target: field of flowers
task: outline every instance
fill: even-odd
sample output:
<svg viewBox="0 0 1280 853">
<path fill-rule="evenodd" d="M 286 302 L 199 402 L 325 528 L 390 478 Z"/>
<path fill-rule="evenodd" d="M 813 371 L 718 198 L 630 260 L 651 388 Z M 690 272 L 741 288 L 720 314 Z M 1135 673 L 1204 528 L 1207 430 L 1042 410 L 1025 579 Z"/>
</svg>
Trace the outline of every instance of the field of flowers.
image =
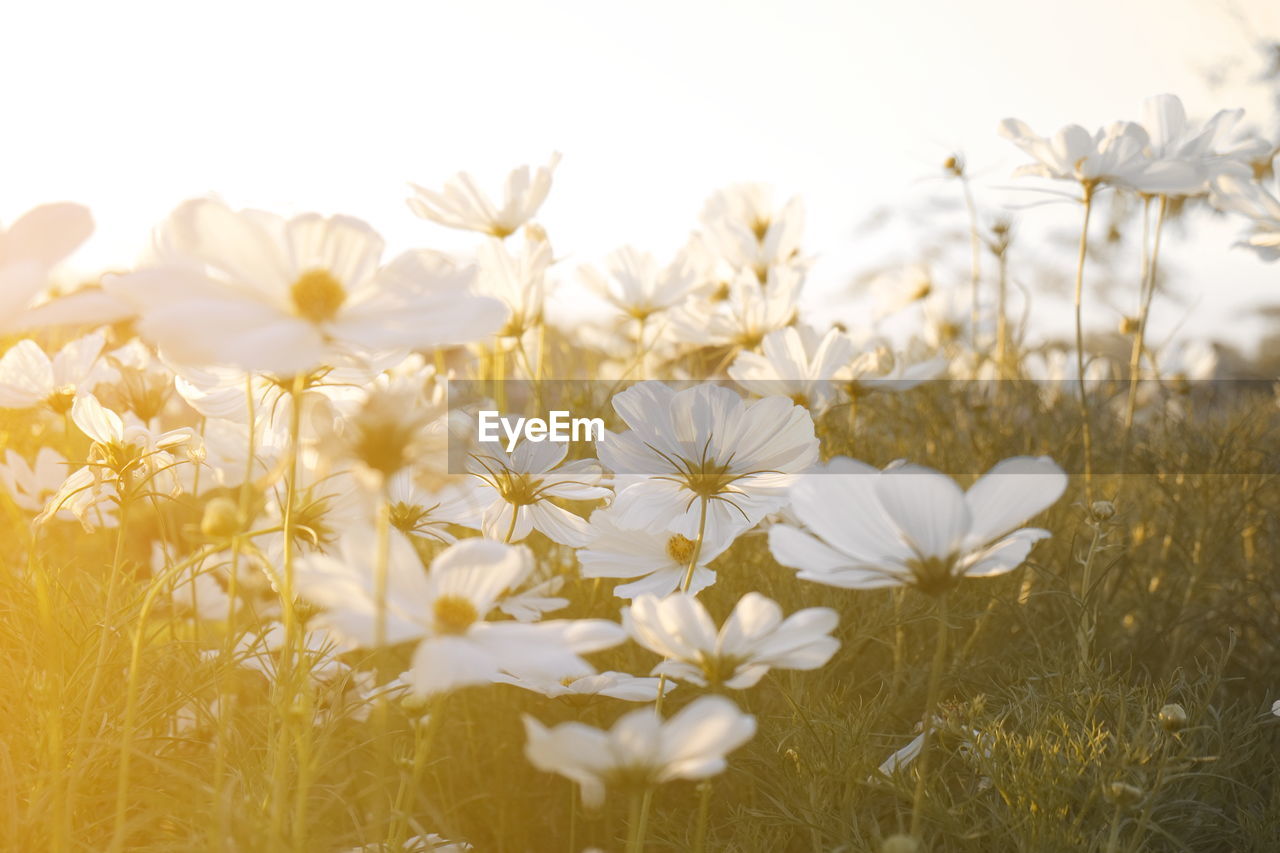
<svg viewBox="0 0 1280 853">
<path fill-rule="evenodd" d="M 1016 230 L 1008 213 L 978 209 L 962 157 L 941 167 L 968 212 L 968 276 L 902 285 L 899 310 L 923 313 L 911 340 L 884 338 L 873 322 L 849 328 L 799 306 L 809 264 L 800 203 L 748 184 L 713 193 L 675 259 L 627 247 L 587 265 L 561 262 L 539 215 L 558 163 L 515 169 L 499 194 L 465 174 L 407 199 L 428 243 L 435 227 L 474 232 L 475 251 L 463 257 L 422 248 L 387 258 L 380 235 L 358 218 L 235 210 L 211 197 L 184 201 L 156 230 L 148 258 L 68 292 L 50 290 L 51 271 L 92 233 L 90 212 L 69 202 L 38 207 L 0 231 L 1 443 L 0 845 L 15 851 L 932 851 L 1277 851 L 1280 843 L 1280 504 L 1280 415 L 1274 376 L 1226 377 L 1192 363 L 1170 370 L 1147 330 L 1169 225 L 1217 210 L 1242 225 L 1244 250 L 1280 258 L 1276 145 L 1240 131 L 1240 110 L 1192 122 L 1175 96 L 1145 102 L 1138 118 L 1092 131 L 1073 125 L 1046 136 L 1011 118 L 998 131 L 1027 155 L 1019 180 L 1079 209 L 1073 341 L 1035 343 L 1009 261 Z M 1120 201 L 1141 251 L 1119 349 L 1086 329 L 1089 267 L 1102 207 Z M 603 419 L 598 440 L 479 441 L 480 412 L 546 417 L 552 409 Z M 574 281 L 610 304 L 611 323 L 562 323 L 547 307 L 552 286 Z"/>
</svg>

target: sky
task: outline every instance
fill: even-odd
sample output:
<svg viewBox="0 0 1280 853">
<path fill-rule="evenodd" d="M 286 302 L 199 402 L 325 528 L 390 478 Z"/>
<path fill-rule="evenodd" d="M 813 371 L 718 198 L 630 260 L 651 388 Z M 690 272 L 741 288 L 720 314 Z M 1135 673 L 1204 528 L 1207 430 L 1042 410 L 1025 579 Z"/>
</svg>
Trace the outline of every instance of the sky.
<svg viewBox="0 0 1280 853">
<path fill-rule="evenodd" d="M 683 242 L 710 192 L 744 179 L 772 184 L 780 198 L 802 194 L 807 209 L 806 246 L 816 257 L 806 298 L 818 321 L 859 319 L 869 308 L 846 290 L 859 270 L 912 253 L 911 238 L 857 238 L 856 227 L 873 209 L 951 190 L 936 179 L 941 161 L 955 149 L 966 153 L 981 209 L 990 212 L 1031 200 L 1003 189 L 1022 156 L 994 132 L 999 119 L 1015 115 L 1046 134 L 1069 122 L 1093 125 L 1136 116 L 1143 97 L 1165 91 L 1180 93 L 1193 116 L 1241 105 L 1270 126 L 1267 92 L 1250 82 L 1257 43 L 1280 36 L 1280 6 L 1265 0 L 1126 0 L 922 2 L 557 2 L 245 3 L 12 3 L 0 8 L 0 222 L 8 222 L 36 203 L 66 199 L 92 207 L 98 232 L 74 259 L 77 269 L 127 266 L 145 246 L 150 230 L 183 198 L 216 193 L 232 204 L 290 213 L 313 210 L 364 217 L 386 236 L 390 247 L 463 248 L 475 240 L 414 218 L 404 206 L 408 181 L 434 187 L 464 168 L 496 190 L 509 169 L 563 152 L 551 196 L 539 218 L 569 270 L 629 243 L 667 256 Z M 1193 242 L 1169 241 L 1168 270 L 1185 299 L 1156 316 L 1154 327 L 1247 342 L 1265 330 L 1255 306 L 1280 302 L 1280 264 L 1264 265 L 1230 246 L 1240 222 L 1207 225 Z M 1018 211 L 1030 234 L 1075 221 L 1069 204 Z M 1045 328 L 1065 327 L 1066 305 L 1047 297 L 1032 310 Z M 1113 321 L 1097 308 L 1094 323 Z"/>
</svg>

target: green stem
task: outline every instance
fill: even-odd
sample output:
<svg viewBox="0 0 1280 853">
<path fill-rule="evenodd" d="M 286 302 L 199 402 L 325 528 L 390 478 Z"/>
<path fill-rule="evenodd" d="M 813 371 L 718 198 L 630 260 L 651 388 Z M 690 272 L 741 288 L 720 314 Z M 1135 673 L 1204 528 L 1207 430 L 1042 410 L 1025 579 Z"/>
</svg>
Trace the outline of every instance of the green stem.
<svg viewBox="0 0 1280 853">
<path fill-rule="evenodd" d="M 1091 650 L 1096 621 L 1094 615 L 1094 607 L 1092 602 L 1093 582 L 1092 578 L 1094 563 L 1105 533 L 1102 521 L 1092 521 L 1093 534 L 1083 567 L 1081 585 L 1081 615 L 1077 633 L 1077 643 L 1079 651 L 1081 672 L 1086 671 L 1092 658 Z"/>
<path fill-rule="evenodd" d="M 939 699 L 943 671 L 945 667 L 948 635 L 947 612 L 947 595 L 943 593 L 937 597 L 937 639 L 928 684 L 920 754 L 916 762 L 918 773 L 914 792 L 912 817 L 910 825 L 910 835 L 919 841 L 925 790 L 936 711 Z"/>
<path fill-rule="evenodd" d="M 971 263 L 971 309 L 970 326 L 971 346 L 976 356 L 978 349 L 979 301 L 981 270 L 981 239 L 979 233 L 977 212 L 968 178 L 962 174 L 960 178 L 965 203 L 970 223 Z"/>
<path fill-rule="evenodd" d="M 205 559 L 213 552 L 213 548 L 207 546 L 185 560 L 173 565 L 156 577 L 145 595 L 139 612 L 136 618 L 131 643 L 130 661 L 126 685 L 126 706 L 121 728 L 119 765 L 118 763 L 113 833 L 110 850 L 114 853 L 122 850 L 125 840 L 130 767 L 133 745 L 133 735 L 136 724 L 141 648 L 151 609 L 159 593 L 168 588 L 169 584 L 181 572 Z"/>
<path fill-rule="evenodd" d="M 278 731 L 274 746 L 271 775 L 270 843 L 279 843 L 283 838 L 288 746 L 293 725 L 292 714 L 297 695 L 294 661 L 301 662 L 300 648 L 301 644 L 294 599 L 294 533 L 301 418 L 306 377 L 300 374 L 295 377 L 291 391 L 290 428 L 285 503 L 283 510 L 283 567 L 280 588 L 285 639 L 277 668 L 277 689 L 276 707 Z M 295 826 L 297 842 L 303 828 Z"/>
<path fill-rule="evenodd" d="M 693 848 L 694 853 L 705 853 L 706 847 L 706 839 L 708 827 L 710 802 L 713 789 L 713 782 L 709 779 L 699 784 L 699 806 Z"/>
<path fill-rule="evenodd" d="M 643 853 L 647 820 L 653 794 L 653 787 L 646 787 L 642 796 L 632 793 L 630 800 L 629 815 L 629 828 L 627 845 L 626 849 L 627 853 Z"/>
<path fill-rule="evenodd" d="M 1166 219 L 1168 204 L 1168 196 L 1161 195 L 1156 221 L 1153 244 L 1150 259 L 1145 270 L 1146 274 L 1141 289 L 1141 302 L 1137 328 L 1130 357 L 1130 383 L 1124 423 L 1127 445 L 1127 438 L 1135 416 L 1142 356 L 1145 349 L 1146 330 L 1156 287 L 1157 272 L 1163 227 Z"/>
<path fill-rule="evenodd" d="M 1084 212 L 1079 247 L 1074 293 L 1075 333 L 1079 413 L 1082 426 L 1086 495 L 1086 501 L 1092 504 L 1093 470 L 1091 428 L 1089 418 L 1085 372 L 1082 307 L 1084 273 L 1087 254 L 1088 232 L 1093 203 L 1094 183 L 1086 182 L 1082 185 Z"/>
</svg>

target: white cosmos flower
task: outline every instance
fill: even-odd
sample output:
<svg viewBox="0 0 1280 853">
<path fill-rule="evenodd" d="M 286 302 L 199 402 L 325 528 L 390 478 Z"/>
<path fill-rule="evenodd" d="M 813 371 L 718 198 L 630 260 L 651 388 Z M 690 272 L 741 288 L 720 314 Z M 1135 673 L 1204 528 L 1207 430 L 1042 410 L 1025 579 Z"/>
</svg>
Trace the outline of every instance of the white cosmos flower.
<svg viewBox="0 0 1280 853">
<path fill-rule="evenodd" d="M 786 491 L 795 475 L 817 462 L 818 444 L 809 412 L 779 395 L 747 402 L 730 389 L 703 383 L 678 392 L 659 382 L 641 382 L 613 397 L 614 409 L 631 430 L 620 433 L 607 432 L 598 446 L 600 460 L 615 473 L 615 515 L 622 525 L 652 532 L 677 533 L 694 540 L 698 535 L 702 502 L 707 504 L 707 529 L 715 540 L 750 527 L 786 502 Z"/>
<path fill-rule="evenodd" d="M 1024 122 L 1009 117 L 1000 124 L 998 132 L 1033 158 L 1034 163 L 1020 167 L 1014 174 L 1073 181 L 1092 186 L 1103 185 L 1121 186 L 1149 193 L 1176 192 L 1197 178 L 1196 168 L 1182 161 L 1154 161 L 1147 155 L 1150 139 L 1143 127 L 1131 122 L 1117 122 L 1091 133 L 1079 125 L 1067 125 L 1052 137 L 1040 137 Z"/>
<path fill-rule="evenodd" d="M 879 390 L 886 391 L 904 391 L 945 374 L 950 362 L 942 355 L 917 361 L 909 359 L 906 353 L 895 353 L 885 341 L 869 341 L 870 348 L 861 353 L 837 373 L 837 380 L 849 393 L 858 394 Z"/>
<path fill-rule="evenodd" d="M 436 539 L 446 544 L 452 544 L 456 539 L 448 529 L 449 524 L 479 530 L 486 499 L 482 485 L 469 477 L 459 477 L 433 491 L 426 490 L 417 483 L 412 470 L 406 468 L 389 479 L 388 490 L 392 525 L 407 536 L 422 536 Z"/>
<path fill-rule="evenodd" d="M 495 680 L 545 695 L 551 698 L 590 698 L 601 696 L 632 702 L 652 702 L 656 700 L 662 679 L 655 677 L 639 677 L 616 671 L 608 671 L 574 678 L 537 681 L 506 676 L 501 676 Z M 677 686 L 668 679 L 663 686 L 664 696 Z"/>
<path fill-rule="evenodd" d="M 26 459 L 11 449 L 5 449 L 5 462 L 0 467 L 0 483 L 18 507 L 29 512 L 40 513 L 51 495 L 58 491 L 68 473 L 68 464 L 59 452 L 49 446 L 41 446 L 37 452 L 33 464 L 28 464 Z"/>
<path fill-rule="evenodd" d="M 590 516 L 590 543 L 576 553 L 584 578 L 637 578 L 633 581 L 614 587 L 614 593 L 618 598 L 630 599 L 643 594 L 666 595 L 680 588 L 693 555 L 695 541 L 679 533 L 661 532 L 657 534 L 625 525 L 625 518 L 612 508 L 601 508 Z M 706 532 L 688 591 L 696 593 L 716 582 L 716 572 L 707 566 L 728 548 L 741 530 L 741 526 L 731 529 L 710 529 Z"/>
<path fill-rule="evenodd" d="M 594 459 L 582 459 L 563 463 L 570 446 L 566 443 L 546 441 L 536 442 L 521 440 L 510 454 L 497 443 L 486 443 L 470 457 L 467 468 L 480 482 L 484 506 L 482 528 L 486 536 L 503 541 L 522 542 L 535 528 L 556 542 L 574 547 L 584 546 L 588 538 L 588 524 L 583 518 L 554 503 L 552 499 L 592 501 L 610 497 L 611 491 L 601 484 L 605 474 Z"/>
<path fill-rule="evenodd" d="M 515 169 L 507 177 L 502 208 L 497 208 L 477 186 L 473 177 L 461 172 L 449 180 L 442 191 L 429 190 L 415 184 L 410 184 L 416 195 L 407 200 L 409 207 L 417 216 L 448 227 L 485 233 L 501 239 L 513 233 L 535 216 L 550 191 L 553 173 L 561 158 L 558 152 L 553 154 L 547 165 L 533 170 L 527 165 Z"/>
<path fill-rule="evenodd" d="M 77 395 L 92 392 L 98 383 L 111 378 L 114 371 L 100 359 L 106 339 L 102 332 L 95 332 L 67 344 L 51 359 L 35 341 L 26 338 L 10 348 L 0 360 L 0 408 L 28 408 L 43 404 L 56 413 L 62 414 L 68 411 Z"/>
<path fill-rule="evenodd" d="M 118 502 L 139 486 L 151 492 L 179 493 L 181 486 L 174 468 L 181 462 L 170 451 L 178 446 L 199 444 L 191 429 L 182 428 L 161 432 L 150 429 L 129 412 L 121 415 L 103 406 L 93 394 L 86 394 L 75 399 L 71 409 L 72 422 L 92 441 L 88 464 L 72 473 L 49 499 L 42 513 L 35 520 L 38 525 L 65 509 L 71 511 L 89 531 L 104 524 L 101 504 Z"/>
<path fill-rule="evenodd" d="M 720 774 L 727 767 L 726 755 L 748 741 L 756 731 L 755 717 L 742 713 L 732 701 L 720 696 L 701 696 L 664 722 L 652 707 L 626 713 L 608 732 L 576 722 L 562 723 L 549 729 L 528 715 L 523 717 L 527 736 L 525 755 L 536 769 L 565 776 L 579 785 L 583 803 L 591 809 L 603 805 L 606 785 L 637 792 L 675 779 L 700 780 Z"/>
<path fill-rule="evenodd" d="M 579 268 L 579 274 L 589 287 L 605 299 L 621 313 L 640 322 L 683 303 L 698 283 L 698 272 L 686 253 L 681 253 L 666 267 L 660 267 L 652 254 L 627 246 L 612 252 L 605 260 L 606 275 L 586 265 Z"/>
<path fill-rule="evenodd" d="M 470 844 L 462 841 L 452 841 L 436 833 L 431 833 L 426 835 L 416 835 L 395 846 L 385 843 L 375 843 L 349 849 L 344 853 L 467 853 L 475 848 Z"/>
<path fill-rule="evenodd" d="M 1184 186 L 1161 190 L 1165 195 L 1199 195 L 1207 191 L 1207 181 L 1228 168 L 1244 166 L 1270 153 L 1272 145 L 1266 140 L 1239 132 L 1236 127 L 1245 114 L 1243 109 L 1223 109 L 1203 124 L 1189 122 L 1181 99 L 1171 94 L 1161 94 L 1143 101 L 1141 122 L 1150 137 L 1150 155 L 1153 160 L 1181 162 L 1191 167 Z"/>
<path fill-rule="evenodd" d="M 25 312 L 49 282 L 50 271 L 89 237 L 93 230 L 93 220 L 87 208 L 73 203 L 54 203 L 33 208 L 0 232 L 0 332 L 9 332 L 24 325 Z"/>
<path fill-rule="evenodd" d="M 651 675 L 664 675 L 697 685 L 743 689 L 754 686 L 771 668 L 811 670 L 825 665 L 841 644 L 829 634 L 838 624 L 838 614 L 828 607 L 805 608 L 784 619 L 778 603 L 753 591 L 742 597 L 718 632 L 708 612 L 694 595 L 678 593 L 661 599 L 650 595 L 638 597 L 623 614 L 623 624 L 639 644 L 667 659 L 654 668 Z"/>
<path fill-rule="evenodd" d="M 1247 170 L 1242 169 L 1225 172 L 1214 177 L 1210 183 L 1210 201 L 1217 209 L 1242 215 L 1251 220 L 1251 232 L 1236 244 L 1253 249 L 1263 260 L 1272 261 L 1280 257 L 1280 154 L 1272 161 L 1274 190 L 1269 191 L 1266 187 L 1254 180 Z"/>
<path fill-rule="evenodd" d="M 511 251 L 503 241 L 496 239 L 487 240 L 477 251 L 478 274 L 477 291 L 500 300 L 508 307 L 508 317 L 498 334 L 508 337 L 519 337 L 542 322 L 548 290 L 546 272 L 552 262 L 551 244 L 545 239 L 526 233 L 526 237 L 515 252 Z"/>
<path fill-rule="evenodd" d="M 170 216 L 157 238 L 157 264 L 104 281 L 104 287 L 132 304 L 139 315 L 139 333 L 174 361 L 201 366 L 226 365 L 290 376 L 385 351 L 463 343 L 485 337 L 501 326 L 505 311 L 498 302 L 471 294 L 473 273 L 438 253 L 410 250 L 382 266 L 383 241 L 366 223 L 351 217 L 307 214 L 287 220 L 259 211 L 233 211 L 214 199 L 199 199 L 184 203 Z"/>
<path fill-rule="evenodd" d="M 751 271 L 760 282 L 765 282 L 770 269 L 778 265 L 799 264 L 800 243 L 804 221 L 803 205 L 799 197 L 792 198 L 782 208 L 774 208 L 771 189 L 761 184 L 739 184 L 717 192 L 706 202 L 701 218 L 709 233 L 709 247 L 727 261 L 733 269 Z"/>
<path fill-rule="evenodd" d="M 838 392 L 832 380 L 855 359 L 852 341 L 838 329 L 833 328 L 821 337 L 811 326 L 801 325 L 778 330 L 765 335 L 761 353 L 746 351 L 740 352 L 728 371 L 730 377 L 746 390 L 760 396 L 782 395 L 819 414 L 831 405 Z"/>
<path fill-rule="evenodd" d="M 749 349 L 757 347 L 769 333 L 793 324 L 798 316 L 798 300 L 804 281 L 802 271 L 792 267 L 773 267 L 769 271 L 763 284 L 750 272 L 740 272 L 730 281 L 727 299 L 709 298 L 687 302 L 672 314 L 672 326 L 682 339 L 695 343 L 717 344 Z"/>
<path fill-rule="evenodd" d="M 1067 475 L 1048 457 L 1016 457 L 1000 462 L 964 492 L 950 477 L 919 465 L 903 465 L 882 471 L 847 457 L 838 457 L 797 483 L 792 492 L 792 511 L 806 529 L 786 524 L 775 524 L 769 531 L 769 545 L 777 562 L 800 571 L 797 577 L 837 587 L 864 588 L 912 585 L 929 594 L 940 594 L 963 577 L 985 577 L 1006 573 L 1024 562 L 1034 542 L 1052 535 L 1047 530 L 1017 527 L 1055 502 L 1067 487 Z"/>
<path fill-rule="evenodd" d="M 416 695 L 424 696 L 469 685 L 489 683 L 502 674 L 537 680 L 584 676 L 595 671 L 580 655 L 617 645 L 626 636 L 620 625 L 604 620 L 556 620 L 531 624 L 509 621 L 488 621 L 508 590 L 518 588 L 533 571 L 532 554 L 525 548 L 483 539 L 468 539 L 452 545 L 434 559 L 429 572 L 424 571 L 410 544 L 399 534 L 393 532 L 386 586 L 385 641 L 389 644 L 417 642 L 406 680 Z M 373 538 L 371 532 L 350 531 L 340 544 L 338 556 L 314 553 L 299 560 L 296 579 L 300 594 L 324 610 L 317 622 L 352 646 L 369 647 L 375 644 L 378 607 L 373 570 Z"/>
</svg>

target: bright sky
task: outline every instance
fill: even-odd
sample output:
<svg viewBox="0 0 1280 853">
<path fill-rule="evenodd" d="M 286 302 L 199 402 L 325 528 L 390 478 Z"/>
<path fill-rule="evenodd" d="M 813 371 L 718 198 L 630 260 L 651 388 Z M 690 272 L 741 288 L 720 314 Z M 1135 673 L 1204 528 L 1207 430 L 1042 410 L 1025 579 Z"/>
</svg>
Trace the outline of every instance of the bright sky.
<svg viewBox="0 0 1280 853">
<path fill-rule="evenodd" d="M 154 226 L 181 199 L 216 191 L 233 204 L 284 211 L 345 212 L 365 218 L 386 235 L 392 247 L 466 245 L 473 241 L 412 217 L 404 205 L 407 180 L 434 187 L 464 168 L 495 189 L 509 168 L 564 152 L 553 192 L 541 216 L 557 250 L 576 266 L 627 242 L 665 254 L 683 241 L 708 193 L 729 182 L 757 179 L 805 197 L 808 210 L 807 245 L 820 257 L 811 279 L 811 305 L 840 292 L 855 272 L 883 258 L 884 247 L 852 240 L 853 228 L 874 206 L 912 197 L 953 148 L 966 151 L 981 184 L 1004 185 L 1021 156 L 994 133 L 1000 118 L 1016 115 L 1045 133 L 1067 122 L 1098 124 L 1136 116 L 1141 98 L 1164 90 L 1180 93 L 1194 116 L 1239 104 L 1269 122 L 1264 89 L 1245 86 L 1257 42 L 1280 36 L 1280 7 L 1267 0 L 1148 0 L 857 2 L 531 2 L 8 3 L 0 10 L 0 222 L 46 200 L 75 199 L 93 208 L 99 231 L 77 258 L 78 269 L 130 263 Z M 1225 249 L 1237 230 L 1234 222 L 1169 255 L 1193 297 L 1211 287 L 1184 329 L 1229 338 L 1261 328 L 1236 316 L 1251 305 L 1280 301 L 1280 268 Z M 1072 211 L 1040 208 L 1021 214 L 1030 222 L 1071 221 Z M 1210 91 L 1205 73 L 1225 66 L 1235 82 L 1227 91 Z M 1063 308 L 1046 300 L 1036 317 L 1051 322 Z M 979 186 L 979 204 L 996 204 L 996 194 Z M 1184 319 L 1180 309 L 1163 318 L 1167 326 Z"/>
</svg>

